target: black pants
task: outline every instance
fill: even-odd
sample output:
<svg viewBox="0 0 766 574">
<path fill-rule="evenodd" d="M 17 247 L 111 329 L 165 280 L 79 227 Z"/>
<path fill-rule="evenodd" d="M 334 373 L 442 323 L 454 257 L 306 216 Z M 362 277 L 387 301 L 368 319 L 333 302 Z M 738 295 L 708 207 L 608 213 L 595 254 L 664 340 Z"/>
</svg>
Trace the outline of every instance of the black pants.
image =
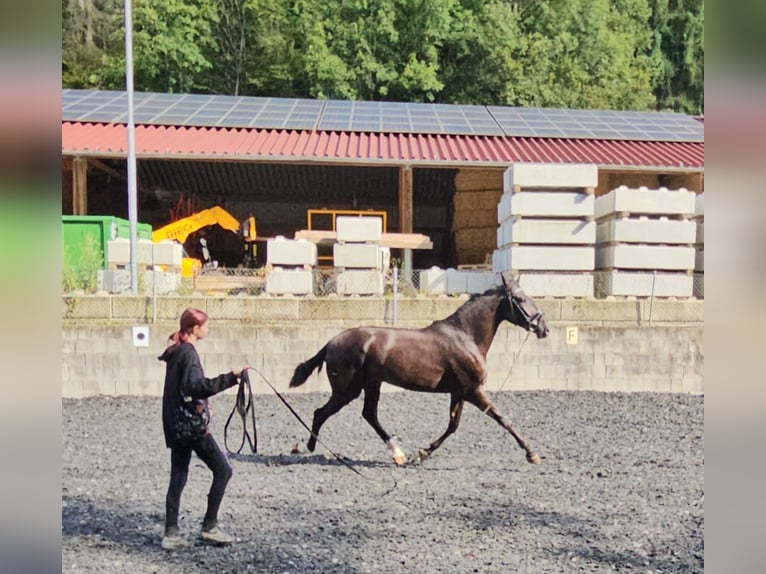
<svg viewBox="0 0 766 574">
<path fill-rule="evenodd" d="M 191 447 L 171 447 L 171 473 L 170 482 L 166 498 L 166 519 L 165 534 L 175 534 L 178 530 L 178 518 L 181 495 L 187 481 L 189 467 L 192 450 L 213 471 L 213 481 L 208 496 L 207 509 L 203 523 L 203 529 L 208 530 L 214 527 L 217 523 L 218 512 L 227 484 L 233 473 L 232 469 L 226 457 L 210 433 Z"/>
</svg>

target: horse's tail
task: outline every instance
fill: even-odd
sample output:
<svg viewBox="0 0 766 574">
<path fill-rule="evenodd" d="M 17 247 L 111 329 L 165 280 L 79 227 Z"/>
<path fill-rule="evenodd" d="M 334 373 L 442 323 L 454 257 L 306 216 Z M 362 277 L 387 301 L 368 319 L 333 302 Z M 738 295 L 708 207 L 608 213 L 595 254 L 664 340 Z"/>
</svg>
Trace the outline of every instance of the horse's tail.
<svg viewBox="0 0 766 574">
<path fill-rule="evenodd" d="M 325 345 L 314 357 L 300 364 L 296 367 L 289 386 L 291 388 L 299 386 L 306 382 L 306 381 L 313 371 L 318 368 L 318 372 L 321 372 L 323 362 L 324 362 L 327 349 L 327 345 Z"/>
</svg>

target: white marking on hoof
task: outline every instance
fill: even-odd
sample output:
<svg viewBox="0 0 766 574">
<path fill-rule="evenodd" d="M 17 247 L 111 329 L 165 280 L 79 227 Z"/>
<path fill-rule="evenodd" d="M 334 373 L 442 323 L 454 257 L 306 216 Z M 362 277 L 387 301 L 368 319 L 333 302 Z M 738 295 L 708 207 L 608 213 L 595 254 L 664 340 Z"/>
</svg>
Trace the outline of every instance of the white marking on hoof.
<svg viewBox="0 0 766 574">
<path fill-rule="evenodd" d="M 528 453 L 527 455 L 527 459 L 529 463 L 534 464 L 540 464 L 541 460 L 539 456 L 535 453 Z"/>
<path fill-rule="evenodd" d="M 392 458 L 397 465 L 401 466 L 406 463 L 406 457 L 405 455 L 397 443 L 395 438 L 393 437 L 387 441 L 388 448 Z"/>
</svg>

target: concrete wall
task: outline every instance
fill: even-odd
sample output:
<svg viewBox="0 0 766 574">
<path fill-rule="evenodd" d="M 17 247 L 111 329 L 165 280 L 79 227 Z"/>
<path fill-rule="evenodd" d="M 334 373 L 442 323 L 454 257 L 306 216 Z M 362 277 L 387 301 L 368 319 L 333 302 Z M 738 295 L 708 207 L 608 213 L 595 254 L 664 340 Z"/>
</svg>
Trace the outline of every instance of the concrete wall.
<svg viewBox="0 0 766 574">
<path fill-rule="evenodd" d="M 65 299 L 62 339 L 62 397 L 75 398 L 96 395 L 161 395 L 164 367 L 157 359 L 183 308 L 191 305 L 207 310 L 212 319 L 209 337 L 197 345 L 207 374 L 212 376 L 246 362 L 257 368 L 277 388 L 285 391 L 295 366 L 313 355 L 334 335 L 347 327 L 361 324 L 384 325 L 390 320 L 391 301 L 382 298 L 347 301 L 231 297 L 227 298 L 159 298 L 155 323 L 151 323 L 151 302 L 144 298 L 118 297 L 81 297 L 74 301 Z M 524 344 L 526 332 L 508 324 L 501 325 L 489 353 L 489 390 L 582 390 L 704 393 L 703 301 L 693 300 L 618 301 L 550 299 L 537 301 L 545 311 L 552 331 L 547 339 L 537 340 L 532 334 Z M 398 326 L 419 327 L 449 314 L 465 301 L 465 297 L 448 297 L 398 300 Z M 297 392 L 330 391 L 324 372 L 312 376 Z M 149 347 L 134 347 L 132 326 L 148 325 Z M 268 386 L 253 373 L 254 393 L 270 393 Z"/>
</svg>

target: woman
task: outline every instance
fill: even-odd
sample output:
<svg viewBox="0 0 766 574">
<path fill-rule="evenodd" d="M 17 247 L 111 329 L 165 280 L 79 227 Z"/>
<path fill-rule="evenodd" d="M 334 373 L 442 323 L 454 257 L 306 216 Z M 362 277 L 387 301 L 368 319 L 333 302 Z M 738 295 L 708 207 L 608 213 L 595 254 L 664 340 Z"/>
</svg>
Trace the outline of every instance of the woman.
<svg viewBox="0 0 766 574">
<path fill-rule="evenodd" d="M 169 337 L 169 346 L 158 359 L 167 362 L 163 396 L 163 427 L 166 445 L 171 449 L 171 477 L 166 499 L 166 521 L 162 549 L 173 550 L 185 545 L 187 541 L 179 534 L 178 517 L 181 494 L 186 483 L 192 450 L 213 471 L 213 480 L 208 496 L 207 509 L 202 526 L 201 539 L 216 545 L 228 545 L 234 539 L 220 529 L 217 522 L 218 511 L 228 482 L 232 475 L 231 466 L 208 429 L 209 417 L 207 398 L 237 384 L 245 367 L 211 378 L 205 377 L 195 345 L 200 340 L 205 338 L 208 332 L 208 317 L 202 310 L 190 308 L 184 311 L 180 318 L 180 329 Z"/>
</svg>

